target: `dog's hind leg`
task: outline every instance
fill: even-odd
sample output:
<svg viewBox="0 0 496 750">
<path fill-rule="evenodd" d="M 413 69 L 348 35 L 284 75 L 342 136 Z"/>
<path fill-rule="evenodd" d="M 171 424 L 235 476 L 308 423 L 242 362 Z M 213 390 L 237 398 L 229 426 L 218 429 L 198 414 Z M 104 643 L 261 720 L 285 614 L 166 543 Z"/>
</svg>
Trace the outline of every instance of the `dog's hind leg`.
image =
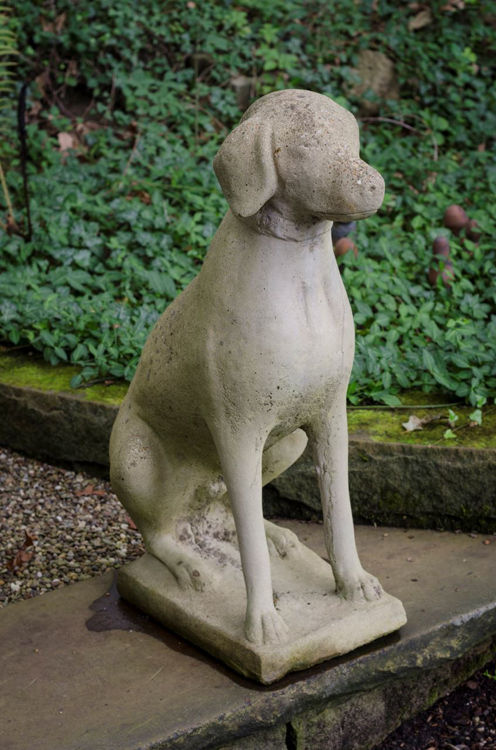
<svg viewBox="0 0 496 750">
<path fill-rule="evenodd" d="M 147 551 L 161 561 L 174 576 L 181 587 L 202 590 L 212 575 L 195 546 L 195 541 L 188 523 L 182 519 L 187 518 L 189 500 L 193 498 L 200 478 L 192 465 L 174 459 L 172 451 L 168 453 L 164 447 L 164 441 L 158 439 L 153 430 L 129 406 L 119 413 L 112 433 L 110 446 L 111 460 L 111 481 L 115 492 L 142 534 Z"/>
<path fill-rule="evenodd" d="M 306 433 L 302 429 L 297 429 L 264 451 L 262 462 L 262 484 L 265 485 L 281 474 L 298 459 L 306 447 L 308 440 Z M 268 543 L 269 552 L 272 556 L 291 557 L 298 555 L 301 549 L 298 537 L 291 531 L 264 519 L 265 531 Z"/>
</svg>

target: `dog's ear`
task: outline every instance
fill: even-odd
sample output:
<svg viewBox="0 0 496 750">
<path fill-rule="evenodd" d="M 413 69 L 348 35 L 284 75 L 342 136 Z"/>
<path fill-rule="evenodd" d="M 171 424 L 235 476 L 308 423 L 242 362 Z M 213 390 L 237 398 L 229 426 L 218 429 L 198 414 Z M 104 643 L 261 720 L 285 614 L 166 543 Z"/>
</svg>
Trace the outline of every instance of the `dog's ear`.
<svg viewBox="0 0 496 750">
<path fill-rule="evenodd" d="M 277 186 L 277 175 L 273 158 L 272 131 L 270 123 L 254 116 L 242 122 L 225 139 L 213 162 L 214 170 L 226 198 L 234 214 L 244 218 L 254 215 L 275 193 Z"/>
</svg>

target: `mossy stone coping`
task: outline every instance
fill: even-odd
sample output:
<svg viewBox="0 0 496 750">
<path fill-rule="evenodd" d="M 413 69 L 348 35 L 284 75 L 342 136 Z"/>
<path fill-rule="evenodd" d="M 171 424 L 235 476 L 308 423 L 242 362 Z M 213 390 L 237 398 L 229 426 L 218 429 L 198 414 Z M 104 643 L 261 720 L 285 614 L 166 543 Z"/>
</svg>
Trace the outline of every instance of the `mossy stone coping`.
<svg viewBox="0 0 496 750">
<path fill-rule="evenodd" d="M 355 518 L 362 522 L 433 528 L 496 531 L 496 407 L 485 408 L 481 427 L 468 427 L 473 409 L 464 405 L 452 407 L 458 416 L 456 439 L 444 440 L 449 399 L 443 394 L 426 394 L 414 391 L 402 394 L 402 409 L 349 409 L 348 416 L 350 439 L 350 487 Z M 127 390 L 127 383 L 96 384 L 75 390 L 70 387 L 71 378 L 79 371 L 71 366 L 51 366 L 36 355 L 2 350 L 0 359 L 0 443 L 42 458 L 108 465 L 108 440 L 117 409 Z M 293 517 L 316 518 L 320 512 L 317 483 L 310 456 L 306 452 L 297 463 L 268 487 L 265 494 L 266 514 L 282 513 Z M 438 414 L 445 419 L 434 420 L 421 431 L 407 432 L 402 425 L 411 414 L 421 418 Z"/>
</svg>

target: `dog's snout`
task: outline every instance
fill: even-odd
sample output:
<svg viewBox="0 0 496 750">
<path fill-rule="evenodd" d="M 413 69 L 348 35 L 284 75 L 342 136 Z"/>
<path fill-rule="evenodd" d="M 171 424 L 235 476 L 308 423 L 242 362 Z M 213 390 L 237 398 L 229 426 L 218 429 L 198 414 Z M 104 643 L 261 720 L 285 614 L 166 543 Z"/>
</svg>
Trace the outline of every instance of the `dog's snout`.
<svg viewBox="0 0 496 750">
<path fill-rule="evenodd" d="M 383 201 L 385 190 L 385 186 L 383 178 L 376 170 L 361 159 L 357 158 L 351 160 L 346 164 L 341 164 L 329 195 L 329 207 L 328 218 L 341 222 L 364 218 L 376 212 L 380 207 Z"/>
</svg>

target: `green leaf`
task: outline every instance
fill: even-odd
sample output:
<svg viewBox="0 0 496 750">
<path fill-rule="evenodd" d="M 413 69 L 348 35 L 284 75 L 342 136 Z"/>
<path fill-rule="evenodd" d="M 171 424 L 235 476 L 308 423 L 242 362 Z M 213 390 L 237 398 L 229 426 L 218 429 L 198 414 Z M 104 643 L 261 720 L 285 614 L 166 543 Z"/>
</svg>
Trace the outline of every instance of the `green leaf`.
<svg viewBox="0 0 496 750">
<path fill-rule="evenodd" d="M 469 415 L 469 419 L 473 422 L 474 422 L 478 425 L 481 426 L 482 422 L 482 411 L 480 408 L 475 410 Z"/>
<path fill-rule="evenodd" d="M 82 384 L 83 380 L 82 374 L 78 374 L 74 376 L 73 376 L 70 381 L 70 387 L 74 389 L 78 388 Z"/>
</svg>

